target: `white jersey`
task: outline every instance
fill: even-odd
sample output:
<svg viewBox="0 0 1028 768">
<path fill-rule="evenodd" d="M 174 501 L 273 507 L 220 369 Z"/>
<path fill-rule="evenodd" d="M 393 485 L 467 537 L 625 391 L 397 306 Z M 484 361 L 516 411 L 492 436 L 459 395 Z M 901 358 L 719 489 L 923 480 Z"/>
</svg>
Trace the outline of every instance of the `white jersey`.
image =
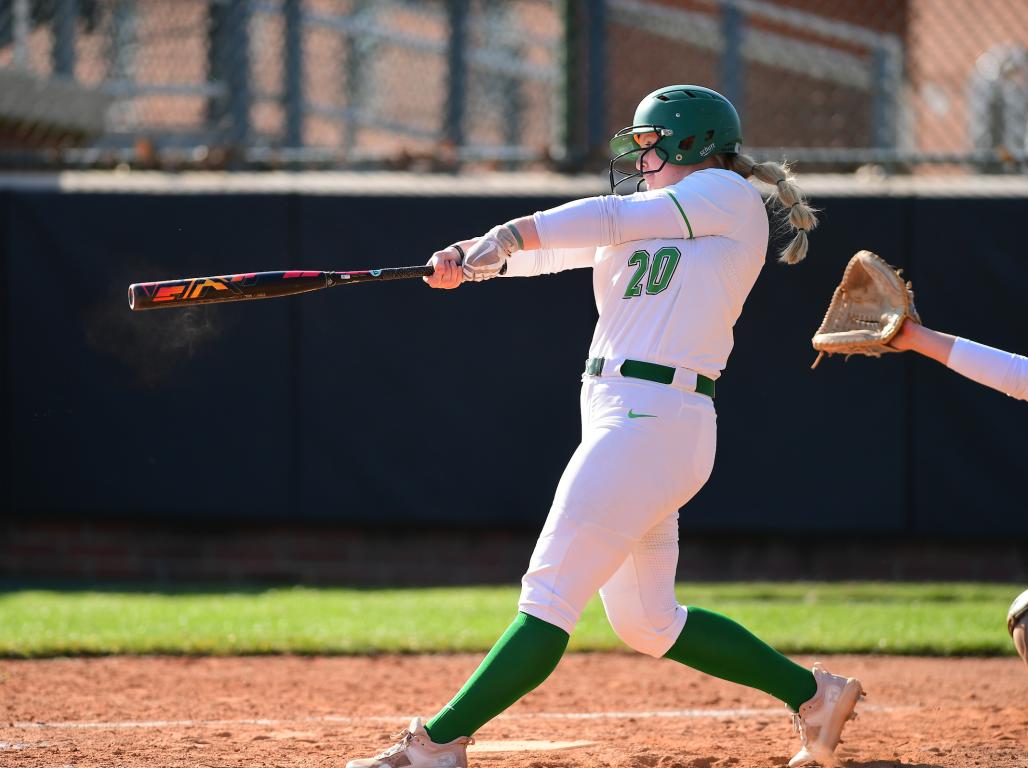
<svg viewBox="0 0 1028 768">
<path fill-rule="evenodd" d="M 733 327 L 764 263 L 770 225 L 759 192 L 738 174 L 718 168 L 694 172 L 672 187 L 621 197 L 607 196 L 579 201 L 534 216 L 544 249 L 514 253 L 508 263 L 508 276 L 524 276 L 592 265 L 594 293 L 599 315 L 589 352 L 589 357 L 626 358 L 690 369 L 716 380 L 725 367 L 734 342 Z"/>
</svg>

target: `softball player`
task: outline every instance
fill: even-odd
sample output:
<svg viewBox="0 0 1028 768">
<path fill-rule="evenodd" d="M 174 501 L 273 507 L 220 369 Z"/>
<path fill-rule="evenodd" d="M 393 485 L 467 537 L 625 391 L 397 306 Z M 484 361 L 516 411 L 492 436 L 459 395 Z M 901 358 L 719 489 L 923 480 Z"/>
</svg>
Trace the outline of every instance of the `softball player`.
<svg viewBox="0 0 1028 768">
<path fill-rule="evenodd" d="M 561 479 L 523 583 L 518 615 L 459 693 L 427 724 L 416 717 L 397 744 L 374 758 L 350 761 L 347 768 L 463 768 L 472 734 L 540 683 L 555 669 L 586 601 L 598 590 L 613 629 L 627 645 L 652 656 L 669 658 L 703 672 L 771 693 L 791 709 L 804 745 L 789 765 L 829 760 L 862 691 L 859 681 L 796 665 L 727 617 L 703 609 L 678 605 L 673 591 L 678 552 L 678 511 L 704 484 L 712 471 L 716 437 L 714 386 L 733 346 L 732 329 L 765 261 L 770 224 L 760 195 L 746 178 L 772 184 L 796 234 L 780 259 L 790 265 L 803 259 L 816 218 L 782 165 L 756 162 L 740 153 L 741 128 L 736 110 L 724 96 L 703 87 L 680 85 L 658 89 L 640 103 L 633 123 L 611 139 L 611 192 L 624 181 L 646 182 L 648 191 L 583 199 L 492 228 L 485 236 L 456 244 L 433 255 L 434 275 L 426 280 L 434 288 L 455 288 L 464 281 L 549 273 L 591 266 L 599 316 L 585 368 L 581 398 L 582 438 Z"/>
<path fill-rule="evenodd" d="M 939 362 L 958 373 L 974 381 L 1021 400 L 1028 400 L 1028 358 L 930 329 L 908 319 L 889 345 L 901 351 L 914 351 Z"/>
</svg>

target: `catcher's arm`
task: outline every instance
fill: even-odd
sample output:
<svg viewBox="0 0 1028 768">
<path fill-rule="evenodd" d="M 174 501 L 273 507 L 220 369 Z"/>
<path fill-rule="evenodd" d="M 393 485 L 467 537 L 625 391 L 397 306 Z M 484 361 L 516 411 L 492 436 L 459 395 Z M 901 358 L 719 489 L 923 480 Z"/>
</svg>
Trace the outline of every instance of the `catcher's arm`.
<svg viewBox="0 0 1028 768">
<path fill-rule="evenodd" d="M 889 343 L 899 351 L 913 351 L 937 361 L 969 379 L 1021 400 L 1028 400 L 1028 358 L 930 329 L 907 319 L 900 331 Z"/>
<path fill-rule="evenodd" d="M 913 351 L 930 358 L 942 364 L 947 366 L 956 337 L 930 329 L 908 318 L 903 324 L 897 334 L 888 344 L 899 351 Z"/>
</svg>

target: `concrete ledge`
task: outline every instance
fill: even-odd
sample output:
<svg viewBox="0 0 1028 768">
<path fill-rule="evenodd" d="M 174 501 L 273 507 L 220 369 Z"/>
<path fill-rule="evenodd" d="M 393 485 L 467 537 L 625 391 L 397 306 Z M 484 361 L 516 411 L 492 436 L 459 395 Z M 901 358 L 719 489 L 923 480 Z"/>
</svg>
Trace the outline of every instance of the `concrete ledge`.
<svg viewBox="0 0 1028 768">
<path fill-rule="evenodd" d="M 288 194 L 358 196 L 447 197 L 550 197 L 571 199 L 610 193 L 605 176 L 569 176 L 551 173 L 496 173 L 459 175 L 406 172 L 336 172 L 328 171 L 288 172 L 284 171 L 246 172 L 188 171 L 189 172 L 130 171 L 74 171 L 31 173 L 0 173 L 0 189 L 86 193 L 192 194 Z M 802 188 L 815 200 L 819 197 L 927 197 L 940 198 L 983 197 L 1028 198 L 1028 178 L 1021 176 L 942 176 L 876 177 L 847 174 L 804 174 L 799 177 Z"/>
</svg>

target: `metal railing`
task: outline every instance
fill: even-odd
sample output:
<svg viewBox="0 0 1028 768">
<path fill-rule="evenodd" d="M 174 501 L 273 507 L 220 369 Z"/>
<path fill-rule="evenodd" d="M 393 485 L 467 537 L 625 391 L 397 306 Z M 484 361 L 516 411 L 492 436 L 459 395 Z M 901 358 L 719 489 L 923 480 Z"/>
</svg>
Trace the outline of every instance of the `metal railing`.
<svg viewBox="0 0 1028 768">
<path fill-rule="evenodd" d="M 0 0 L 0 164 L 8 166 L 106 165 L 250 167 L 521 167 L 596 168 L 606 154 L 606 138 L 629 121 L 636 102 L 649 90 L 672 81 L 695 81 L 722 90 L 742 115 L 747 146 L 757 155 L 781 156 L 822 169 L 846 170 L 871 163 L 896 172 L 931 165 L 986 172 L 1024 172 L 1028 143 L 1028 0 L 982 0 L 977 4 L 867 0 L 855 14 L 852 4 L 825 4 L 814 12 L 773 0 L 323 0 Z"/>
</svg>

